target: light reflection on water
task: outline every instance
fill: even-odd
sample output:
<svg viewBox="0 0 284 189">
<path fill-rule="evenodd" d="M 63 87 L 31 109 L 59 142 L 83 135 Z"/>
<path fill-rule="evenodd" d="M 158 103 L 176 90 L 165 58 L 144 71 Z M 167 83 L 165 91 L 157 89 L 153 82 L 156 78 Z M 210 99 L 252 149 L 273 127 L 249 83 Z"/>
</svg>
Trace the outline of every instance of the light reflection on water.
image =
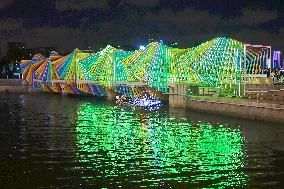
<svg viewBox="0 0 284 189">
<path fill-rule="evenodd" d="M 92 183 L 98 182 L 102 178 L 109 178 L 109 182 L 106 183 L 106 187 L 120 186 L 130 185 L 135 186 L 175 186 L 182 182 L 181 186 L 207 186 L 211 187 L 230 186 L 245 186 L 247 181 L 247 175 L 240 170 L 245 166 L 244 159 L 243 145 L 244 141 L 240 129 L 218 124 L 213 125 L 205 122 L 195 123 L 185 119 L 179 121 L 162 113 L 154 112 L 144 112 L 140 113 L 114 106 L 96 104 L 84 103 L 79 106 L 77 113 L 76 125 L 77 141 L 77 155 L 78 161 L 83 163 L 80 169 L 91 172 L 83 177 L 88 181 Z"/>
<path fill-rule="evenodd" d="M 105 101 L 97 100 L 91 98 L 48 95 L 0 95 L 0 188 L 103 188 L 119 188 L 159 187 L 166 188 L 237 188 L 241 187 L 250 188 L 284 188 L 284 126 L 271 123 L 259 122 L 195 113 L 180 109 L 167 109 L 167 107 L 156 112 L 141 111 L 123 107 L 118 107 Z"/>
</svg>

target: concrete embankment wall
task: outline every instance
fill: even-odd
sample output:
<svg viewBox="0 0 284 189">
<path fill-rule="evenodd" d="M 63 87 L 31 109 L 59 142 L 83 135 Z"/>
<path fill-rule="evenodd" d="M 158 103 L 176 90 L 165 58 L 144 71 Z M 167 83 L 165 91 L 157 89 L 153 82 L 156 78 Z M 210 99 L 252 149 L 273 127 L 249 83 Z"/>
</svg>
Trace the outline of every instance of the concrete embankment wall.
<svg viewBox="0 0 284 189">
<path fill-rule="evenodd" d="M 274 104 L 247 102 L 224 102 L 211 100 L 189 99 L 190 100 L 186 100 L 186 108 L 195 111 L 210 113 L 215 114 L 224 115 L 243 118 L 245 119 L 260 120 L 275 122 L 279 122 L 284 123 L 284 107 L 280 105 Z"/>
<path fill-rule="evenodd" d="M 39 91 L 31 87 L 26 85 L 25 81 L 17 79 L 0 79 L 0 93 L 33 93 L 39 92 Z"/>
<path fill-rule="evenodd" d="M 25 81 L 24 80 L 16 79 L 0 79 L 0 86 L 21 86 L 25 85 Z"/>
</svg>

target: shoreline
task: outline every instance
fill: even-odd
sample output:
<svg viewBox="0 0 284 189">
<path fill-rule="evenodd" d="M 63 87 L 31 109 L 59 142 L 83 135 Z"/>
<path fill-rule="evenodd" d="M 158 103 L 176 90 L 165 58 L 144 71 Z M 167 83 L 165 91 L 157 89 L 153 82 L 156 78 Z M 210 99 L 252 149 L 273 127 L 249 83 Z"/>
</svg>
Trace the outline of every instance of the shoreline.
<svg viewBox="0 0 284 189">
<path fill-rule="evenodd" d="M 13 93 L 20 93 L 24 94 L 35 93 L 39 93 L 41 92 L 31 87 L 25 86 L 0 86 L 0 93 L 4 93 L 8 94 Z"/>
<path fill-rule="evenodd" d="M 248 99 L 229 99 L 229 101 L 221 98 L 209 99 L 196 98 L 193 98 L 185 100 L 185 108 L 189 110 L 194 111 L 208 113 L 218 115 L 222 115 L 252 120 L 266 121 L 273 122 L 284 123 L 284 105 L 280 104 L 271 103 L 263 102 L 255 102 Z"/>
<path fill-rule="evenodd" d="M 266 121 L 273 122 L 284 123 L 284 101 L 257 101 L 249 99 L 232 98 L 224 97 L 195 97 L 193 96 L 189 99 L 182 99 L 183 104 L 182 108 L 192 111 L 200 112 L 218 115 L 225 115 L 229 117 L 237 117 L 252 120 Z M 5 94 L 16 93 L 29 94 L 42 93 L 42 91 L 27 85 L 21 80 L 4 80 L 0 79 L 0 93 L 7 93 Z M 168 108 L 172 108 L 170 104 Z"/>
</svg>

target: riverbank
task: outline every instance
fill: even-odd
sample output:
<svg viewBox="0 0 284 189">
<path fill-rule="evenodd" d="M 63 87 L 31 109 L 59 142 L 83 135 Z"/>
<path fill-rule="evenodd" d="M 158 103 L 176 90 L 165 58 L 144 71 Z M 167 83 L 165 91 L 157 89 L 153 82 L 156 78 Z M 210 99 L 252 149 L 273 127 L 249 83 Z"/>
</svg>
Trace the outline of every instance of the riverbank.
<svg viewBox="0 0 284 189">
<path fill-rule="evenodd" d="M 178 95 L 179 104 L 183 104 L 180 106 L 192 111 L 203 112 L 213 114 L 224 115 L 234 117 L 238 117 L 246 119 L 256 120 L 260 120 L 274 122 L 279 122 L 284 123 L 284 101 L 278 101 L 260 100 L 237 98 L 220 97 L 210 96 L 193 96 L 189 99 L 183 99 L 182 95 Z M 7 93 L 5 94 L 14 93 L 20 93 L 25 94 L 30 93 L 32 94 L 41 92 L 41 91 L 27 85 L 24 80 L 12 79 L 7 80 L 5 79 L 0 79 L 0 93 Z M 171 108 L 171 102 L 170 105 Z"/>
<path fill-rule="evenodd" d="M 264 186 L 280 189 L 284 171 L 283 160 L 284 127 L 264 122 L 241 120 L 223 116 L 222 117 L 190 112 L 185 109 L 173 109 L 168 112 L 163 110 L 153 112 L 121 107 L 107 101 L 99 101 L 95 98 L 87 98 L 79 96 L 72 98 L 51 93 L 43 93 L 34 95 L 25 95 L 13 94 L 0 96 L 0 135 L 1 139 L 0 183 L 7 188 L 48 188 L 52 186 L 64 188 L 111 188 L 128 186 L 130 188 L 150 187 L 179 188 L 219 188 L 260 188 Z M 177 118 L 170 111 L 176 111 L 175 114 L 185 115 Z"/>
<path fill-rule="evenodd" d="M 185 100 L 185 108 L 193 111 L 204 112 L 212 114 L 224 115 L 233 117 L 237 117 L 246 119 L 267 121 L 274 122 L 279 122 L 284 123 L 284 105 L 279 102 L 271 101 L 264 101 L 258 102 L 254 100 L 248 99 L 233 98 L 209 97 L 192 97 L 189 99 Z"/>
<path fill-rule="evenodd" d="M 28 86 L 24 80 L 16 79 L 0 79 L 0 93 L 7 93 L 5 94 L 14 93 L 21 93 L 25 94 L 30 93 L 35 93 L 39 92 L 39 91 L 32 87 Z"/>
</svg>

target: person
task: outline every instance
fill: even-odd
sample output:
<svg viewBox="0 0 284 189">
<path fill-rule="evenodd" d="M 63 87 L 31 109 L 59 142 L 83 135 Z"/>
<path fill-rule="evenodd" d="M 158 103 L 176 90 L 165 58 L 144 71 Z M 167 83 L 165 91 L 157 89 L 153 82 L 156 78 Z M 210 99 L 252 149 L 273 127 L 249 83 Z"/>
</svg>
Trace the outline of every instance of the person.
<svg viewBox="0 0 284 189">
<path fill-rule="evenodd" d="M 2 75 L 3 79 L 7 79 L 7 69 L 5 65 L 3 67 Z"/>
<path fill-rule="evenodd" d="M 280 69 L 280 84 L 283 84 L 284 70 Z"/>
<path fill-rule="evenodd" d="M 276 78 L 278 84 L 280 81 L 280 69 L 276 69 Z"/>
<path fill-rule="evenodd" d="M 124 93 L 121 97 L 122 101 L 125 102 L 126 100 L 126 95 Z"/>
<path fill-rule="evenodd" d="M 122 100 L 118 94 L 116 97 L 116 103 L 120 105 L 121 103 L 122 105 Z"/>
<path fill-rule="evenodd" d="M 126 102 L 126 96 L 124 93 L 120 98 L 117 94 L 116 99 L 116 103 L 120 105 L 121 105 Z"/>
<path fill-rule="evenodd" d="M 273 69 L 270 75 L 270 76 L 272 79 L 274 85 L 274 78 L 275 74 Z"/>
<path fill-rule="evenodd" d="M 270 76 L 270 70 L 268 69 L 264 70 L 266 71 L 267 77 L 268 79 Z"/>
<path fill-rule="evenodd" d="M 117 103 L 119 99 L 119 95 L 116 95 L 116 101 Z"/>
</svg>

